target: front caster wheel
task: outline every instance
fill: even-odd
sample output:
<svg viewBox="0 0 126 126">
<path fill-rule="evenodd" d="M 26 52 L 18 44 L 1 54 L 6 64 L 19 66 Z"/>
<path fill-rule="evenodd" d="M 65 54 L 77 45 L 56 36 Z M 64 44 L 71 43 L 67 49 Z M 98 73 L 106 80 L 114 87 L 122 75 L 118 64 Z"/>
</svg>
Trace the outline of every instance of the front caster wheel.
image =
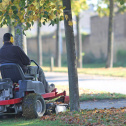
<svg viewBox="0 0 126 126">
<path fill-rule="evenodd" d="M 36 94 L 34 93 L 30 93 L 32 94 L 28 94 L 23 100 L 22 106 L 23 114 L 24 117 L 30 119 L 35 118 L 42 117 L 45 112 L 46 108 L 46 105 L 44 100 L 41 95 Z"/>
</svg>

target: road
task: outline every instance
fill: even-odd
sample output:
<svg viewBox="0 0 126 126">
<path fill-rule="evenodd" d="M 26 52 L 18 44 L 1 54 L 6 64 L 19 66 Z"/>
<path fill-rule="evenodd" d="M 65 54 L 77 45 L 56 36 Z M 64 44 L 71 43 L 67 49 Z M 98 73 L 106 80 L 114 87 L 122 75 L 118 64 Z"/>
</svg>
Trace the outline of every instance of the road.
<svg viewBox="0 0 126 126">
<path fill-rule="evenodd" d="M 91 75 L 79 74 L 78 77 L 79 87 L 81 87 L 85 89 L 92 89 L 102 91 L 106 91 L 112 93 L 119 93 L 126 94 L 126 78 L 114 77 L 107 77 L 101 76 Z M 68 74 L 66 73 L 49 72 L 45 72 L 45 74 L 46 78 L 49 83 L 53 83 L 57 85 L 68 85 L 69 81 L 68 83 Z"/>
</svg>

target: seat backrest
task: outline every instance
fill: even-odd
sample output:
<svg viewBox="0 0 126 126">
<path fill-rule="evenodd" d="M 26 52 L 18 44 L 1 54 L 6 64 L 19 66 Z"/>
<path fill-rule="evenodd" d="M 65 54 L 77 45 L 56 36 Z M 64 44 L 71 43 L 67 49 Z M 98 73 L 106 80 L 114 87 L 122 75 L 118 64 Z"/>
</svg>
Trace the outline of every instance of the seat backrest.
<svg viewBox="0 0 126 126">
<path fill-rule="evenodd" d="M 17 64 L 13 63 L 4 63 L 6 64 L 1 64 L 0 68 L 1 72 L 2 79 L 6 78 L 10 78 L 13 82 L 14 83 L 18 83 L 19 80 L 25 80 L 25 76 L 23 71 L 21 67 Z"/>
</svg>

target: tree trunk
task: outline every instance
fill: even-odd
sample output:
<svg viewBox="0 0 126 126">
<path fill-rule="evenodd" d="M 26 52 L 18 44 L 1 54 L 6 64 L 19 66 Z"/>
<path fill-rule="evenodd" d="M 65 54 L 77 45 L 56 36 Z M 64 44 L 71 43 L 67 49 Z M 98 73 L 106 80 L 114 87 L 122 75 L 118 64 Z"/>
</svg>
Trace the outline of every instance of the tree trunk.
<svg viewBox="0 0 126 126">
<path fill-rule="evenodd" d="M 27 55 L 27 39 L 25 35 L 23 35 L 23 45 L 24 45 L 23 49 L 26 55 Z"/>
<path fill-rule="evenodd" d="M 12 28 L 9 24 L 8 28 L 8 32 L 11 33 L 12 33 Z"/>
<path fill-rule="evenodd" d="M 39 21 L 36 23 L 38 23 L 37 26 L 37 41 L 38 55 L 38 63 L 41 67 L 42 65 L 42 45 L 41 34 L 40 29 L 41 27 L 39 25 Z"/>
<path fill-rule="evenodd" d="M 22 24 L 18 24 L 15 28 L 15 45 L 16 45 L 23 49 L 26 54 L 27 54 L 27 49 L 26 36 L 23 35 L 23 33 Z"/>
<path fill-rule="evenodd" d="M 110 9 L 109 20 L 108 33 L 108 53 L 107 51 L 108 54 L 107 55 L 106 68 L 110 68 L 113 67 L 113 39 L 114 35 L 113 32 L 113 28 L 114 18 L 113 20 L 114 16 L 113 17 L 114 13 L 114 0 L 110 0 Z"/>
<path fill-rule="evenodd" d="M 71 1 L 69 0 L 63 0 L 63 6 L 67 7 L 64 10 L 64 18 L 65 30 L 66 42 L 67 54 L 68 70 L 69 82 L 69 86 L 70 102 L 70 110 L 73 111 L 78 111 L 80 110 L 79 97 L 78 82 L 78 76 L 77 72 L 76 59 L 75 48 L 75 44 L 73 30 L 73 26 L 68 25 L 68 21 L 72 21 L 71 5 Z M 66 21 L 65 15 L 68 15 L 68 19 Z"/>
<path fill-rule="evenodd" d="M 79 22 L 79 13 L 76 17 L 76 26 L 77 32 L 76 41 L 77 45 L 76 43 L 77 47 L 77 66 L 78 68 L 82 68 L 82 44 L 80 31 Z"/>
<path fill-rule="evenodd" d="M 57 67 L 61 67 L 61 55 L 60 46 L 59 37 L 60 27 L 60 23 L 57 24 L 56 35 L 56 65 Z"/>
</svg>

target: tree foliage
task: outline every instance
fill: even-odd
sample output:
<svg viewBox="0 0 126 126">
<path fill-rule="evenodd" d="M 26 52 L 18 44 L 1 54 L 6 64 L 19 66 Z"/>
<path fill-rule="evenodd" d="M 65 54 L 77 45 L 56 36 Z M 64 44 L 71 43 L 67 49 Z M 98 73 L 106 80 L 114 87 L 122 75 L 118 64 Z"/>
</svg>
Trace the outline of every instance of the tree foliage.
<svg viewBox="0 0 126 126">
<path fill-rule="evenodd" d="M 100 17 L 101 15 L 101 17 L 104 16 L 109 16 L 109 10 L 110 12 L 109 5 L 109 1 L 107 0 L 99 0 L 97 6 L 97 11 Z M 125 4 L 126 0 L 114 0 L 114 13 L 116 13 L 121 12 L 121 13 L 126 11 L 126 7 Z"/>
<path fill-rule="evenodd" d="M 120 2 L 121 5 L 124 5 L 125 4 L 126 0 L 118 0 L 116 1 Z"/>
<path fill-rule="evenodd" d="M 77 15 L 83 10 L 89 9 L 88 8 L 88 6 L 86 1 L 88 0 L 72 0 L 71 3 L 72 8 L 72 12 L 76 15 Z"/>
<path fill-rule="evenodd" d="M 56 2 L 59 2 L 56 0 L 0 0 L 0 27 L 5 26 L 3 25 L 8 25 L 17 26 L 17 24 L 23 24 L 22 26 L 23 30 L 27 30 L 28 29 L 33 25 L 35 21 L 39 20 L 39 26 L 43 25 L 41 24 L 45 25 L 46 22 L 50 22 L 50 25 L 53 25 L 58 22 L 64 19 L 63 16 L 63 9 L 66 8 L 61 5 L 63 4 L 58 4 L 58 6 L 56 6 Z"/>
</svg>

